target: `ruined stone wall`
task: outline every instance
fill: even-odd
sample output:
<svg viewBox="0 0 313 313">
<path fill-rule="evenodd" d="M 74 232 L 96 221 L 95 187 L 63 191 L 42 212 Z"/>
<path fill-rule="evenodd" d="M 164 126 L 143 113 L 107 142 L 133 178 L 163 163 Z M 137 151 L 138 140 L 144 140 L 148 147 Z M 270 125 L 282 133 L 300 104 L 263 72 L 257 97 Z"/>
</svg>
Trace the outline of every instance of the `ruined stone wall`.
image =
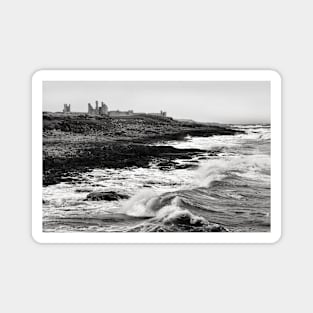
<svg viewBox="0 0 313 313">
<path fill-rule="evenodd" d="M 167 116 L 167 113 L 166 112 L 161 110 L 160 113 L 148 113 L 148 115 L 158 116 L 165 117 Z"/>
<path fill-rule="evenodd" d="M 128 111 L 109 111 L 108 114 L 109 116 L 114 117 L 130 116 L 134 115 L 134 112 L 130 110 Z"/>
<path fill-rule="evenodd" d="M 88 105 L 88 114 L 93 115 L 108 115 L 108 106 L 103 102 L 101 102 L 101 106 L 99 108 L 99 103 L 97 100 L 95 103 L 95 109 L 89 102 Z"/>
<path fill-rule="evenodd" d="M 70 104 L 64 104 L 63 113 L 70 113 L 71 111 Z"/>
</svg>

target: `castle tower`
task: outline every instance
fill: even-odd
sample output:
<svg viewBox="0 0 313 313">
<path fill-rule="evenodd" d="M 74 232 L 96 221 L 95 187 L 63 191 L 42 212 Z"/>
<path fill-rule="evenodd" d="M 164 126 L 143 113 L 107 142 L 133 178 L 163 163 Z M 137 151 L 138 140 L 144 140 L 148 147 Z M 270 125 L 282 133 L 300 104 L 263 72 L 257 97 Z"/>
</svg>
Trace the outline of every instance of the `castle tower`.
<svg viewBox="0 0 313 313">
<path fill-rule="evenodd" d="M 96 106 L 95 107 L 94 109 L 90 102 L 89 104 L 88 102 L 88 114 L 93 115 L 107 115 L 109 114 L 108 109 L 108 107 L 102 100 L 101 105 L 100 107 L 99 105 L 99 101 L 95 101 Z"/>
<path fill-rule="evenodd" d="M 88 114 L 94 114 L 94 110 L 91 104 L 92 103 L 88 103 Z"/>
<path fill-rule="evenodd" d="M 108 115 L 108 106 L 103 102 L 101 102 L 101 106 L 99 110 L 99 114 L 102 115 Z"/>
<path fill-rule="evenodd" d="M 63 113 L 70 113 L 71 112 L 70 105 L 71 104 L 64 104 Z"/>
</svg>

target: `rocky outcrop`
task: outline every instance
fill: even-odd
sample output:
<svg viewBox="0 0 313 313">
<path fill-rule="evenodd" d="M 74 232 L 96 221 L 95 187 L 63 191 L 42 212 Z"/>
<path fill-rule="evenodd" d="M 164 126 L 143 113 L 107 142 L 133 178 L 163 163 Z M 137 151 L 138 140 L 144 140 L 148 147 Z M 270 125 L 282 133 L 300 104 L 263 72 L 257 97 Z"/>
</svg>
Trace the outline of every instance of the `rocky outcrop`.
<svg viewBox="0 0 313 313">
<path fill-rule="evenodd" d="M 168 170 L 175 168 L 186 168 L 186 165 L 182 166 L 175 164 L 174 159 L 189 159 L 204 152 L 196 149 L 179 149 L 166 145 L 162 146 L 151 145 L 151 143 L 170 140 L 183 140 L 187 135 L 196 136 L 231 135 L 239 133 L 227 127 L 194 123 L 193 124 L 180 122 L 169 118 L 137 117 L 125 119 L 121 118 L 112 118 L 105 116 L 91 116 L 85 115 L 44 113 L 43 118 L 43 185 L 49 185 L 61 182 L 72 182 L 77 174 L 97 168 L 116 168 L 139 167 L 148 167 L 151 161 L 155 160 L 159 161 L 159 169 Z M 80 179 L 76 178 L 76 184 Z"/>
<path fill-rule="evenodd" d="M 101 200 L 110 201 L 115 201 L 123 199 L 127 199 L 130 198 L 126 195 L 120 194 L 116 192 L 112 191 L 107 191 L 109 192 L 93 192 L 87 195 L 86 200 L 87 201 L 103 201 Z"/>
<path fill-rule="evenodd" d="M 43 181 L 43 185 L 48 185 L 63 182 L 70 182 L 75 180 L 75 183 L 79 183 L 78 173 L 83 172 L 97 168 L 118 168 L 141 167 L 147 168 L 152 160 L 159 159 L 159 168 L 165 170 L 172 168 L 175 164 L 174 159 L 189 159 L 193 156 L 204 152 L 203 150 L 193 149 L 179 149 L 169 146 L 155 146 L 129 143 L 129 144 L 115 142 L 109 143 L 94 143 L 90 144 L 86 143 L 73 144 L 69 143 L 64 146 L 65 151 L 58 151 L 59 155 L 46 156 L 43 165 L 44 172 Z M 70 145 L 74 148 L 69 149 Z"/>
</svg>

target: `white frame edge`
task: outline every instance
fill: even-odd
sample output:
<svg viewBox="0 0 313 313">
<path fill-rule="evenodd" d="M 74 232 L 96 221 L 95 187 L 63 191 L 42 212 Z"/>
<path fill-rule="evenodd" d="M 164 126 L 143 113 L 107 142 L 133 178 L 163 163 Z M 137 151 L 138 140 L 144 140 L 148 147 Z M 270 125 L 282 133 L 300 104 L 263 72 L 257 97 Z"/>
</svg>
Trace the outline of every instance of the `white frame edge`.
<svg viewBox="0 0 313 313">
<path fill-rule="evenodd" d="M 225 243 L 273 243 L 278 241 L 281 236 L 281 111 L 281 77 L 275 70 L 41 70 L 34 73 L 32 80 L 32 238 L 39 243 L 115 243 L 186 244 Z M 271 85 L 271 231 L 262 233 L 150 233 L 43 233 L 42 226 L 42 91 L 43 81 L 113 81 L 242 81 L 269 81 Z"/>
</svg>

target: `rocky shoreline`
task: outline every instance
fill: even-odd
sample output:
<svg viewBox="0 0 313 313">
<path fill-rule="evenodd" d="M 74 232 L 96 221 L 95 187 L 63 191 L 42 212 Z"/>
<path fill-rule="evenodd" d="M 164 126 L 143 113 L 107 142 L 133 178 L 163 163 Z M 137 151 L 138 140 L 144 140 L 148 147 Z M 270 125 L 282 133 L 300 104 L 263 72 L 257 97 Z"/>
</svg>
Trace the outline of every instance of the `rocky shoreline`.
<svg viewBox="0 0 313 313">
<path fill-rule="evenodd" d="M 190 159 L 194 156 L 204 153 L 214 155 L 219 151 L 206 151 L 194 149 L 179 149 L 166 145 L 151 145 L 156 142 L 172 140 L 183 140 L 187 135 L 194 136 L 233 135 L 239 132 L 225 126 L 210 125 L 197 123 L 184 123 L 168 118 L 161 119 L 142 116 L 130 119 L 101 117 L 91 117 L 87 115 L 74 116 L 63 114 L 43 113 L 43 186 L 74 180 L 79 173 L 98 168 L 148 167 L 151 161 L 155 160 L 160 169 L 167 169 L 181 165 L 176 164 L 174 160 L 179 159 Z"/>
</svg>

